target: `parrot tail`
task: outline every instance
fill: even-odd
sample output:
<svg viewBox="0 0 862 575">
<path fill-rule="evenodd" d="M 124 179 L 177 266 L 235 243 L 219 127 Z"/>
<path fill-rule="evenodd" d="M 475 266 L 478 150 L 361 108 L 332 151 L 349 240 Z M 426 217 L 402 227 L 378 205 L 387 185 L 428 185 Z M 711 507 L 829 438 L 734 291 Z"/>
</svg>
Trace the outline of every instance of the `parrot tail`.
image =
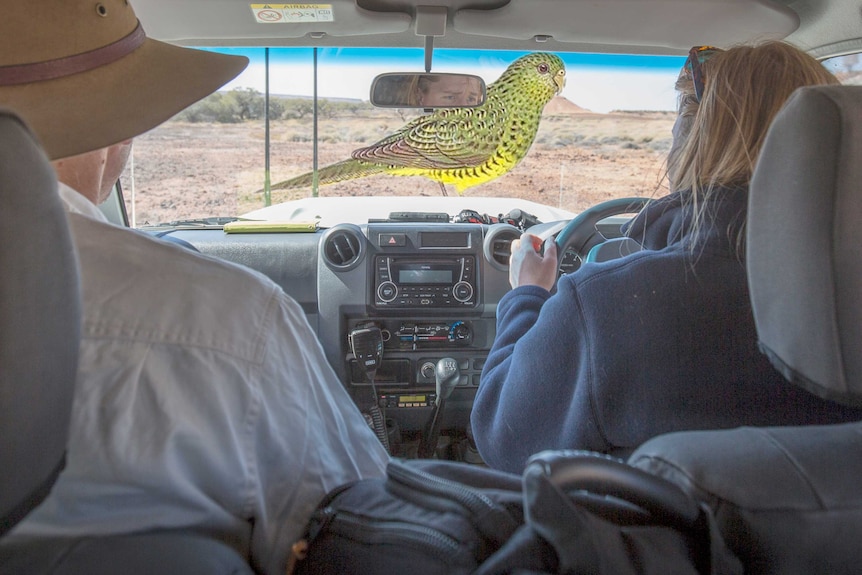
<svg viewBox="0 0 862 575">
<path fill-rule="evenodd" d="M 318 185 L 326 185 L 353 179 L 360 178 L 385 172 L 385 167 L 351 159 L 349 159 L 318 169 Z M 312 187 L 313 172 L 309 172 L 272 185 L 270 190 L 279 190 Z"/>
</svg>

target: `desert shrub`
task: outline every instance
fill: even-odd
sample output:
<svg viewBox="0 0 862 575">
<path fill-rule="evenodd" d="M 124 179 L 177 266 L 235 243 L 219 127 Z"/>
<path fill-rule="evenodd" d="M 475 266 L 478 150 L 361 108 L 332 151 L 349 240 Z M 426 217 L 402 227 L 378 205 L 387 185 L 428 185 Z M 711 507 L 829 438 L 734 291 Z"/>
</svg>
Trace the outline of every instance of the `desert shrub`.
<svg viewBox="0 0 862 575">
<path fill-rule="evenodd" d="M 197 102 L 174 117 L 182 121 L 197 122 L 236 123 L 248 120 L 263 118 L 265 100 L 262 94 L 252 88 L 236 88 L 228 92 L 216 92 Z M 270 112 L 280 116 L 283 109 L 279 103 L 270 101 Z"/>
<path fill-rule="evenodd" d="M 176 119 L 191 122 L 204 122 L 235 123 L 240 121 L 240 117 L 234 100 L 228 98 L 222 93 L 214 93 L 186 109 L 175 116 Z"/>
<path fill-rule="evenodd" d="M 278 98 L 270 97 L 269 104 L 269 116 L 271 120 L 277 120 L 283 118 L 285 113 L 285 106 L 282 98 Z"/>
<path fill-rule="evenodd" d="M 650 150 L 662 152 L 666 152 L 670 150 L 672 143 L 672 138 L 663 138 L 665 139 L 652 140 L 649 142 L 648 147 Z"/>
<path fill-rule="evenodd" d="M 283 118 L 291 118 L 300 119 L 313 114 L 314 107 L 312 99 L 302 98 L 285 98 L 281 100 L 284 108 Z"/>
<path fill-rule="evenodd" d="M 252 88 L 236 88 L 228 92 L 225 98 L 227 104 L 233 111 L 236 117 L 235 121 L 242 121 L 262 118 L 264 114 L 265 99 L 261 93 Z"/>
</svg>

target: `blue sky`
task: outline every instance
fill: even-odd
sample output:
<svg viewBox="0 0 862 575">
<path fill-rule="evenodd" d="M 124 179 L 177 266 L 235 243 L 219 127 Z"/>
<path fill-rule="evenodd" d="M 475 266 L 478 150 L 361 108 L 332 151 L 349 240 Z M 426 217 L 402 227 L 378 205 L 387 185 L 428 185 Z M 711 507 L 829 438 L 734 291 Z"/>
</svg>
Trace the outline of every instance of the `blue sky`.
<svg viewBox="0 0 862 575">
<path fill-rule="evenodd" d="M 672 85 L 685 58 L 679 57 L 560 53 L 567 66 L 567 84 L 563 96 L 578 105 L 595 112 L 607 112 L 613 110 L 675 110 L 676 96 Z M 318 48 L 318 96 L 323 97 L 343 97 L 367 100 L 372 79 L 377 73 L 397 71 L 424 72 L 424 51 L 420 48 L 392 50 L 349 48 Z M 270 49 L 270 91 L 275 94 L 311 96 L 313 92 L 312 49 L 308 48 Z M 436 72 L 468 72 L 480 75 L 489 83 L 494 81 L 510 63 L 523 54 L 518 52 L 438 49 L 434 51 L 432 70 Z M 263 92 L 265 83 L 264 48 L 231 48 L 217 51 L 248 56 L 251 61 L 245 72 L 224 88 L 251 87 Z"/>
</svg>

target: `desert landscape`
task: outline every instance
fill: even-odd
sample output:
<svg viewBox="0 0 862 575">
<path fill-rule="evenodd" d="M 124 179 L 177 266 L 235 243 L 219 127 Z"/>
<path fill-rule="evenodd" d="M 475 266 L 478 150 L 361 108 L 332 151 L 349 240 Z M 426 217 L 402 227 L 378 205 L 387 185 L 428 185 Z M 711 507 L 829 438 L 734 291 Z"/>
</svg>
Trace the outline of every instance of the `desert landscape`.
<svg viewBox="0 0 862 575">
<path fill-rule="evenodd" d="M 589 206 L 614 197 L 660 195 L 667 192 L 663 182 L 664 163 L 671 141 L 671 129 L 675 116 L 670 112 L 614 112 L 607 114 L 594 114 L 558 97 L 546 106 L 535 142 L 524 160 L 510 172 L 494 181 L 466 190 L 465 196 L 520 197 L 577 212 Z M 121 179 L 128 212 L 135 226 L 144 226 L 181 219 L 217 216 L 236 216 L 264 206 L 263 188 L 265 173 L 264 122 L 209 123 L 172 120 L 134 140 L 133 155 Z M 363 114 L 321 119 L 318 126 L 319 167 L 344 159 L 356 148 L 366 146 L 397 130 L 405 121 L 405 115 L 393 110 L 374 110 Z M 277 120 L 270 124 L 270 171 L 272 184 L 310 170 L 312 163 L 311 123 L 307 118 Z M 321 187 L 320 196 L 405 195 L 440 195 L 440 185 L 422 177 L 397 177 L 382 175 Z M 272 193 L 272 204 L 311 195 L 311 189 Z"/>
</svg>

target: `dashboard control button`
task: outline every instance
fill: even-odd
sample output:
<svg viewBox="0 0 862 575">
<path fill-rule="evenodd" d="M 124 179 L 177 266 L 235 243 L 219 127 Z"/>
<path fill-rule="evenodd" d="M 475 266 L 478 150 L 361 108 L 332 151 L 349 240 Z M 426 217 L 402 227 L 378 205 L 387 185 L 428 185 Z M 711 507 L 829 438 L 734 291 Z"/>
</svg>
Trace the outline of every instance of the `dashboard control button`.
<svg viewBox="0 0 862 575">
<path fill-rule="evenodd" d="M 377 290 L 377 294 L 380 300 L 384 302 L 389 302 L 393 301 L 396 297 L 398 293 L 398 288 L 394 283 L 389 281 L 385 281 L 379 285 Z"/>
<path fill-rule="evenodd" d="M 456 284 L 453 289 L 453 294 L 456 300 L 463 303 L 468 301 L 472 298 L 473 294 L 473 288 L 471 284 L 462 281 Z"/>
</svg>

